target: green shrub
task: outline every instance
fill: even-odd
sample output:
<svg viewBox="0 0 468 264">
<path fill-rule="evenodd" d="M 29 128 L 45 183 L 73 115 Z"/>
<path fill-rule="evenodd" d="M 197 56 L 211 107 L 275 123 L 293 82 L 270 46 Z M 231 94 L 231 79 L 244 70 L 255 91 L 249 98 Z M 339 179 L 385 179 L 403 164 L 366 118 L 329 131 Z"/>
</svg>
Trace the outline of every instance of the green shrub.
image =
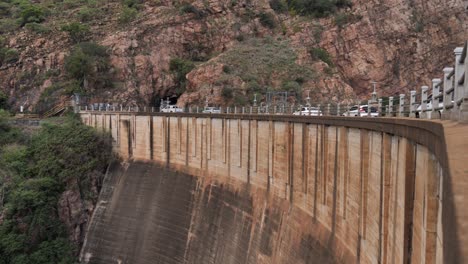
<svg viewBox="0 0 468 264">
<path fill-rule="evenodd" d="M 2 91 L 0 91 L 0 109 L 6 109 L 8 105 L 8 98 L 7 94 Z"/>
<path fill-rule="evenodd" d="M 45 11 L 40 6 L 31 4 L 23 8 L 20 14 L 21 22 L 21 26 L 23 26 L 27 24 L 28 23 L 40 23 L 44 21 L 45 19 Z"/>
<path fill-rule="evenodd" d="M 234 102 L 233 102 L 235 106 L 244 106 L 248 104 L 248 100 L 245 95 L 241 94 L 236 94 L 234 97 Z"/>
<path fill-rule="evenodd" d="M 87 0 L 85 1 L 88 6 L 91 7 L 95 8 L 98 7 L 98 1 L 96 0 Z"/>
<path fill-rule="evenodd" d="M 299 95 L 300 95 L 301 86 L 298 82 L 294 81 L 288 81 L 283 83 L 283 90 L 287 91 L 292 94 Z"/>
<path fill-rule="evenodd" d="M 413 11 L 410 18 L 411 22 L 413 25 L 413 30 L 418 33 L 422 32 L 424 29 L 424 25 L 423 16 L 418 12 L 417 11 Z"/>
<path fill-rule="evenodd" d="M 122 2 L 126 7 L 138 9 L 143 2 L 143 0 L 123 0 Z"/>
<path fill-rule="evenodd" d="M 5 17 L 10 15 L 10 13 L 11 5 L 9 3 L 5 2 L 0 2 L 0 16 L 5 16 Z"/>
<path fill-rule="evenodd" d="M 335 5 L 339 8 L 347 8 L 345 7 L 351 8 L 352 6 L 352 1 L 350 0 L 336 0 Z"/>
<path fill-rule="evenodd" d="M 224 99 L 229 100 L 233 98 L 234 92 L 233 88 L 230 86 L 224 86 L 222 89 L 221 94 Z"/>
<path fill-rule="evenodd" d="M 204 15 L 203 11 L 200 10 L 194 6 L 190 4 L 186 4 L 182 6 L 181 5 L 180 9 L 179 9 L 181 13 L 189 13 L 196 14 L 194 15 L 198 18 L 202 18 Z"/>
<path fill-rule="evenodd" d="M 191 61 L 186 60 L 179 58 L 174 58 L 170 60 L 170 71 L 175 75 L 175 79 L 177 84 L 180 88 L 179 92 L 183 92 L 185 90 L 186 84 L 186 75 L 194 69 L 195 67 L 194 63 Z"/>
<path fill-rule="evenodd" d="M 287 3 L 283 0 L 270 0 L 269 3 L 270 6 L 275 12 L 280 13 L 286 13 L 288 11 L 288 7 Z"/>
<path fill-rule="evenodd" d="M 6 111 L 2 109 L 0 109 L 0 147 L 4 146 L 4 145 L 12 143 L 19 139 L 21 137 L 18 129 L 12 127 L 9 123 L 10 118 L 10 114 Z M 0 165 L 0 170 L 4 167 L 1 163 Z M 0 155 L 0 159 L 2 156 L 4 155 Z M 1 178 L 1 172 L 0 174 L 0 180 Z"/>
<path fill-rule="evenodd" d="M 97 12 L 97 10 L 93 8 L 83 7 L 85 8 L 81 8 L 78 13 L 78 16 L 81 22 L 86 22 L 90 21 L 96 16 Z"/>
<path fill-rule="evenodd" d="M 276 26 L 276 22 L 274 16 L 270 13 L 261 12 L 259 15 L 259 20 L 261 24 L 265 27 L 267 27 L 271 29 L 274 29 Z"/>
<path fill-rule="evenodd" d="M 224 73 L 228 74 L 232 72 L 232 70 L 229 65 L 223 65 L 223 69 L 222 67 Z"/>
<path fill-rule="evenodd" d="M 13 63 L 19 60 L 19 54 L 17 50 L 13 49 L 6 49 L 5 54 L 4 52 L 3 60 L 2 59 L 0 53 L 0 60 L 1 62 L 2 60 L 4 64 L 5 63 Z M 1 53 L 1 50 L 0 52 Z"/>
<path fill-rule="evenodd" d="M 326 63 L 331 67 L 333 67 L 333 63 L 331 57 L 327 51 L 321 48 L 312 48 L 310 51 L 310 53 L 313 59 L 320 60 Z"/>
<path fill-rule="evenodd" d="M 63 0 L 62 5 L 63 9 L 72 9 L 80 7 L 82 5 L 82 1 L 78 0 Z"/>
<path fill-rule="evenodd" d="M 20 25 L 17 20 L 13 19 L 6 18 L 4 19 L 0 19 L 0 33 L 5 33 L 12 32 L 16 30 L 20 27 Z"/>
<path fill-rule="evenodd" d="M 340 13 L 334 16 L 334 24 L 340 28 L 349 23 L 352 23 L 362 19 L 362 16 L 348 13 Z"/>
<path fill-rule="evenodd" d="M 72 42 L 77 43 L 84 41 L 90 34 L 89 26 L 76 22 L 72 22 L 70 23 L 62 26 L 61 29 L 63 31 L 68 32 L 69 35 Z"/>
<path fill-rule="evenodd" d="M 34 32 L 40 34 L 44 34 L 52 32 L 50 28 L 38 23 L 34 22 L 33 23 L 29 23 L 25 25 L 25 29 L 26 28 Z"/>
<path fill-rule="evenodd" d="M 324 17 L 330 14 L 335 12 L 338 8 L 351 7 L 351 2 L 348 0 L 286 0 L 287 4 L 290 11 L 293 11 L 293 13 L 297 13 L 301 15 L 311 15 L 317 17 Z"/>
<path fill-rule="evenodd" d="M 136 9 L 132 7 L 124 7 L 118 19 L 119 23 L 122 24 L 126 24 L 132 21 L 137 18 L 138 13 L 137 9 Z"/>
<path fill-rule="evenodd" d="M 92 88 L 96 90 L 106 87 L 112 87 L 111 76 L 109 72 L 111 68 L 106 48 L 97 44 L 88 42 L 84 42 L 79 44 L 75 47 L 70 55 L 65 58 L 65 69 L 70 78 L 75 79 L 84 90 L 88 90 Z M 87 87 L 84 86 L 86 79 Z"/>
</svg>

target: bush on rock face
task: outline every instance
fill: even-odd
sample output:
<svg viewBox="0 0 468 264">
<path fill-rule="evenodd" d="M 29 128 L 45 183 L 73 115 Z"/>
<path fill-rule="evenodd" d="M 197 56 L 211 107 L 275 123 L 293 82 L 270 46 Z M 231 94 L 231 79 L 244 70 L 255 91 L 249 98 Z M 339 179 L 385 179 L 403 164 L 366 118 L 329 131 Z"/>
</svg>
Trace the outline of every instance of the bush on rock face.
<svg viewBox="0 0 468 264">
<path fill-rule="evenodd" d="M 110 71 L 111 67 L 106 47 L 101 46 L 95 43 L 85 42 L 77 45 L 69 56 L 65 60 L 65 68 L 70 78 L 76 80 L 80 86 L 85 90 L 91 91 L 91 88 L 96 90 L 107 87 L 107 88 L 112 86 Z"/>
<path fill-rule="evenodd" d="M 90 34 L 89 26 L 77 22 L 73 22 L 62 26 L 61 30 L 69 33 L 70 38 L 74 43 L 78 43 L 84 41 Z"/>
<path fill-rule="evenodd" d="M 186 75 L 195 68 L 195 64 L 192 61 L 186 60 L 179 58 L 174 58 L 170 60 L 170 70 L 175 76 L 176 83 L 178 87 L 178 93 L 181 94 L 185 91 L 186 85 Z"/>
<path fill-rule="evenodd" d="M 302 15 L 311 15 L 315 17 L 324 17 L 335 12 L 338 8 L 351 7 L 352 3 L 348 0 L 270 0 L 270 7 L 278 13 L 283 13 L 289 10 L 293 13 L 296 13 Z"/>
<path fill-rule="evenodd" d="M 26 5 L 22 10 L 20 15 L 21 21 L 21 26 L 23 26 L 29 23 L 40 23 L 44 21 L 45 19 L 45 14 L 44 10 L 40 7 L 36 5 Z"/>
</svg>

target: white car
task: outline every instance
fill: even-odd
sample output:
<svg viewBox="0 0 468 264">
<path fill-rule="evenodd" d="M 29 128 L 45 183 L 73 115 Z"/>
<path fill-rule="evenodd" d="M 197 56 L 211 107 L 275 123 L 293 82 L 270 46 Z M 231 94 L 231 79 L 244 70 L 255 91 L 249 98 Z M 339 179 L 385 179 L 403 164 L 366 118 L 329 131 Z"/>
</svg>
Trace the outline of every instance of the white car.
<svg viewBox="0 0 468 264">
<path fill-rule="evenodd" d="M 203 111 L 201 112 L 204 113 L 221 113 L 221 110 L 215 107 L 205 107 Z"/>
<path fill-rule="evenodd" d="M 161 112 L 168 113 L 179 113 L 183 112 L 183 109 L 178 107 L 179 106 L 173 105 L 168 105 L 166 106 L 165 106 L 161 108 Z"/>
<path fill-rule="evenodd" d="M 319 108 L 315 107 L 303 107 L 298 111 L 294 112 L 293 115 L 299 115 L 316 116 L 322 116 L 323 114 L 321 110 Z"/>
<path fill-rule="evenodd" d="M 347 111 L 342 114 L 342 116 L 348 116 L 355 117 L 359 116 L 361 117 L 365 117 L 369 116 L 368 109 L 368 105 L 356 105 L 354 106 L 353 106 Z M 379 115 L 378 111 L 376 107 L 371 106 L 371 111 L 370 116 L 373 117 L 378 117 Z"/>
</svg>

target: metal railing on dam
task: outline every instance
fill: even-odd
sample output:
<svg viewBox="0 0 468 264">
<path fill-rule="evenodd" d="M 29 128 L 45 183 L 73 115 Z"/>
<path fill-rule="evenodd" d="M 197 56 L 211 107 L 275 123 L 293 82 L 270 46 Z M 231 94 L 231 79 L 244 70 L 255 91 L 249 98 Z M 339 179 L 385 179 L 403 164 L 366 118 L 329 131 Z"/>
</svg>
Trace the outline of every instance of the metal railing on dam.
<svg viewBox="0 0 468 264">
<path fill-rule="evenodd" d="M 466 221 L 468 213 L 463 207 L 467 182 L 466 171 L 467 127 L 448 121 L 437 122 L 404 118 L 328 117 L 315 117 L 284 115 L 152 113 L 81 111 L 80 115 L 84 123 L 110 133 L 115 142 L 115 150 L 126 160 L 148 162 L 191 175 L 201 183 L 195 186 L 210 186 L 223 194 L 228 191 L 232 194 L 225 196 L 207 191 L 203 199 L 189 207 L 188 225 L 180 230 L 175 223 L 161 229 L 188 232 L 180 245 L 183 249 L 175 260 L 160 263 L 315 263 L 311 256 L 326 255 L 338 263 L 462 263 L 466 261 L 468 240 Z M 197 209 L 212 199 L 222 199 L 212 212 L 237 219 L 223 225 L 218 218 L 204 217 L 206 211 Z M 100 253 L 85 245 L 83 253 L 91 259 Z M 193 240 L 204 245 L 203 253 L 194 254 Z M 145 263 L 138 260 L 138 254 L 127 253 L 128 263 Z M 211 244 L 200 238 L 216 241 L 230 248 L 222 251 L 220 244 Z M 96 246 L 96 241 L 109 242 L 109 238 L 95 237 L 91 244 Z M 315 245 L 321 249 L 312 253 L 309 245 Z M 112 256 L 99 256 L 103 263 Z M 174 199 L 183 193 L 168 194 Z M 144 189 L 152 188 L 145 180 Z M 152 247 L 149 241 L 141 247 Z M 128 178 L 120 184 L 130 184 Z M 112 219 L 112 213 L 102 219 Z M 120 208 L 116 201 L 111 207 Z M 214 233 L 203 235 L 201 230 Z M 121 191 L 118 195 L 133 194 Z M 115 236 L 119 229 L 111 229 Z M 234 237 L 225 238 L 226 232 Z M 154 203 L 165 202 L 157 198 Z M 228 216 L 221 210 L 229 210 Z M 135 199 L 127 196 L 126 201 Z M 126 211 L 121 208 L 115 213 Z M 208 225 L 214 228 L 202 229 Z"/>
</svg>

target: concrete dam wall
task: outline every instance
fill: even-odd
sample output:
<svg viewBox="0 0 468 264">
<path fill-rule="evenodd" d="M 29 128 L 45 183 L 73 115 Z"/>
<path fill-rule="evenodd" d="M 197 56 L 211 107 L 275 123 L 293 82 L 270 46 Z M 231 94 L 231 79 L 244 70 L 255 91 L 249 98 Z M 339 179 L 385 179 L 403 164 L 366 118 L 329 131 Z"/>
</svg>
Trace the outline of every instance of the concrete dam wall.
<svg viewBox="0 0 468 264">
<path fill-rule="evenodd" d="M 232 115 L 148 114 L 104 112 L 82 112 L 81 116 L 84 123 L 110 133 L 115 141 L 115 148 L 121 156 L 130 162 L 112 166 L 99 203 L 93 218 L 81 257 L 84 263 L 331 263 L 462 263 L 453 202 L 443 195 L 452 195 L 451 185 L 446 181 L 449 170 L 442 124 L 425 121 L 390 119 L 309 118 L 304 117 Z"/>
</svg>

